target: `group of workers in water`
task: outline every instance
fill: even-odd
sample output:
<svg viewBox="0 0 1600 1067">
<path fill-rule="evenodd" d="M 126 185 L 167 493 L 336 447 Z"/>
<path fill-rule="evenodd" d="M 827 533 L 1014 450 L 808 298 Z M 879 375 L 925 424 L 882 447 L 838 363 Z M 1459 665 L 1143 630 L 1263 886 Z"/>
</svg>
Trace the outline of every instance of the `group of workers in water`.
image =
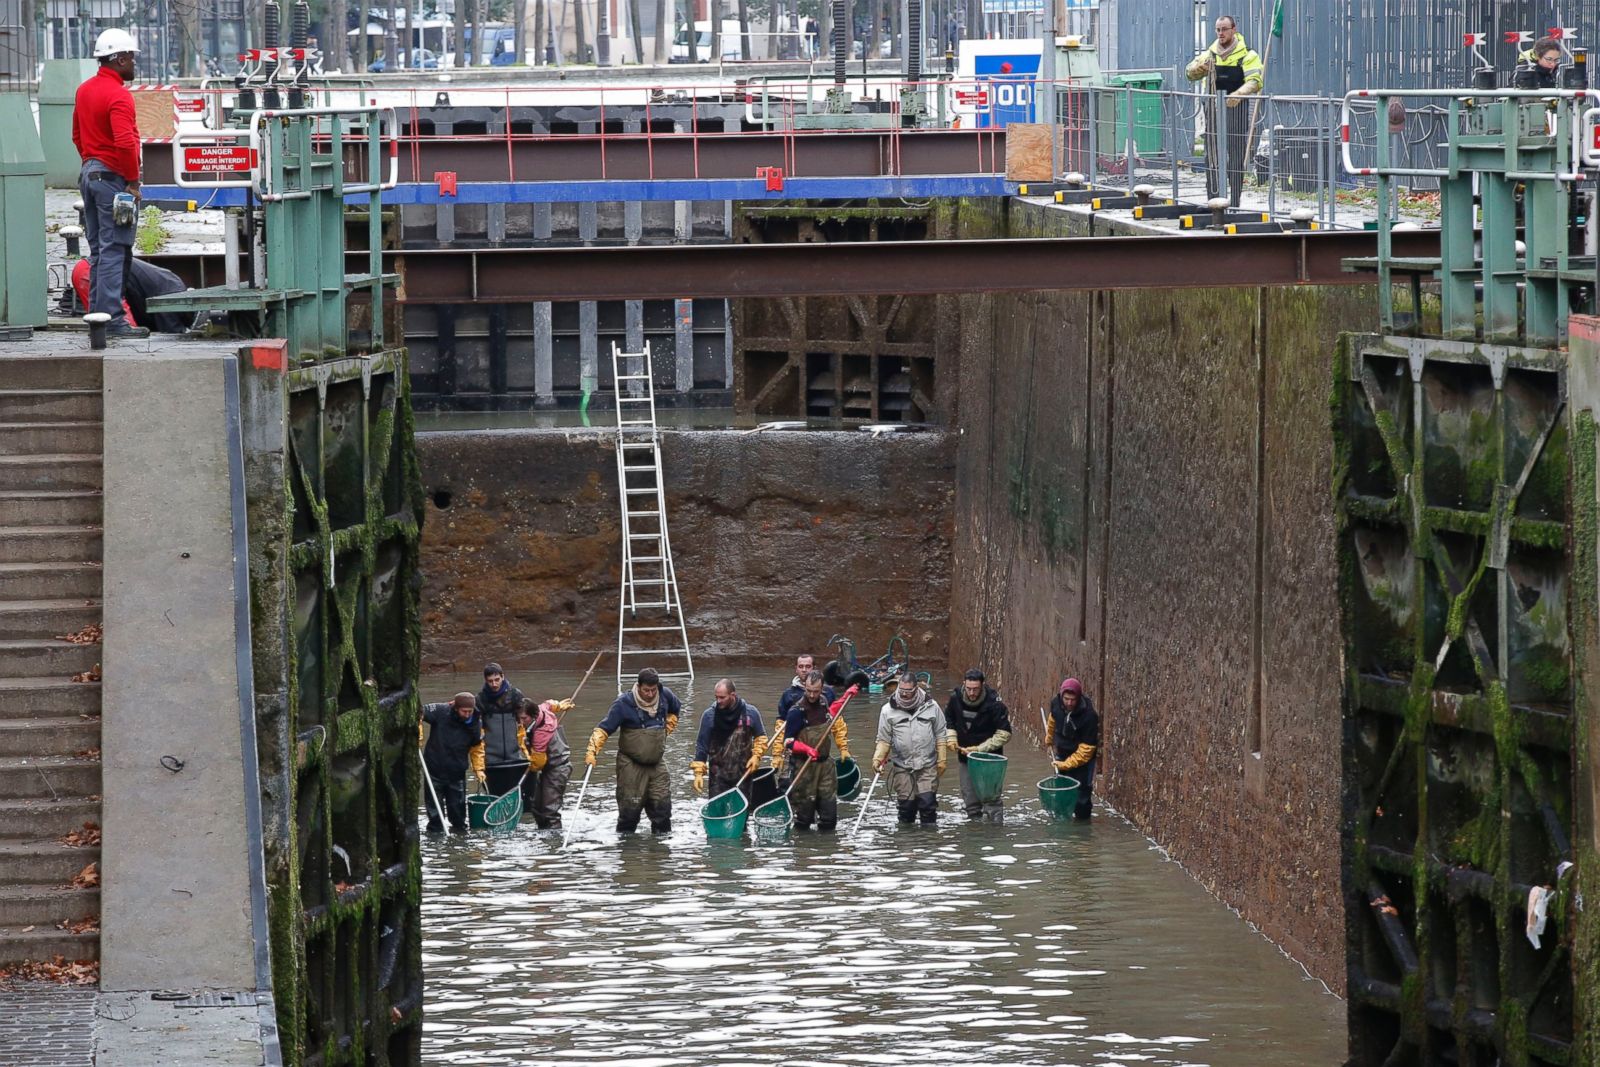
<svg viewBox="0 0 1600 1067">
<path fill-rule="evenodd" d="M 713 702 L 700 715 L 691 769 L 695 794 L 711 797 L 738 787 L 759 804 L 758 783 L 765 778 L 768 791 L 786 792 L 797 827 L 831 833 L 838 823 L 838 761 L 852 759 L 844 706 L 858 693 L 855 686 L 836 696 L 808 653 L 797 657 L 793 680 L 780 696 L 770 733 L 760 710 L 741 697 L 732 679 L 722 678 L 713 688 Z M 429 726 L 421 755 L 438 802 L 428 807 L 429 832 L 444 832 L 440 807 L 452 833 L 467 829 L 466 783 L 470 775 L 480 789 L 499 797 L 520 788 L 525 808 L 541 829 L 562 827 L 562 802 L 574 769 L 561 718 L 574 707 L 571 700 L 532 700 L 511 684 L 500 664 L 488 663 L 481 691 L 422 706 L 419 725 Z M 972 753 L 1002 754 L 1013 733 L 1009 709 L 979 669 L 973 668 L 941 707 L 920 676 L 903 670 L 879 711 L 870 769 L 886 777 L 897 803 L 899 823 L 931 825 L 937 821 L 939 783 L 954 756 L 964 812 L 971 821 L 1003 822 L 1002 800 L 980 797 L 967 768 Z M 634 832 L 644 816 L 655 834 L 671 830 L 673 789 L 664 750 L 682 715 L 681 699 L 648 667 L 615 700 L 590 735 L 583 758 L 590 769 L 597 765 L 607 741 L 615 736 L 617 831 Z M 1080 781 L 1075 817 L 1088 820 L 1101 741 L 1099 715 L 1076 677 L 1063 679 L 1050 705 L 1047 725 L 1054 768 Z M 765 758 L 774 774 L 758 773 Z"/>
</svg>

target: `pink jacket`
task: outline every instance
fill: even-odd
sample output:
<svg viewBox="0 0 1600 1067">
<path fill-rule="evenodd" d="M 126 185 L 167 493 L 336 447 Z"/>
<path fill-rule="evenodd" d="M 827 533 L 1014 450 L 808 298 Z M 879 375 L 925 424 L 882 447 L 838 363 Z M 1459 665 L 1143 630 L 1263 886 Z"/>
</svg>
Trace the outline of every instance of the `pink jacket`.
<svg viewBox="0 0 1600 1067">
<path fill-rule="evenodd" d="M 530 752 L 548 752 L 550 743 L 559 727 L 559 721 L 555 712 L 555 705 L 553 701 L 546 701 L 540 704 L 528 732 L 528 745 Z"/>
</svg>

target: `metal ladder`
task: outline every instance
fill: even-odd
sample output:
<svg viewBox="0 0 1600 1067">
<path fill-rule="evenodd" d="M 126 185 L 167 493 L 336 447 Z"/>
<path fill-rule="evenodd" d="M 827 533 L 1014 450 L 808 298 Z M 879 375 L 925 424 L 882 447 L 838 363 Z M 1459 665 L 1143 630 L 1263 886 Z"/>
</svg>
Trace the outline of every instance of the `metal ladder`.
<svg viewBox="0 0 1600 1067">
<path fill-rule="evenodd" d="M 654 667 L 663 679 L 693 679 L 694 672 L 671 551 L 665 509 L 664 486 L 654 399 L 652 359 L 649 341 L 641 352 L 622 352 L 614 341 L 611 349 L 616 398 L 617 433 L 616 452 L 623 549 L 618 628 L 617 677 L 619 690 L 626 689 L 639 669 Z"/>
</svg>

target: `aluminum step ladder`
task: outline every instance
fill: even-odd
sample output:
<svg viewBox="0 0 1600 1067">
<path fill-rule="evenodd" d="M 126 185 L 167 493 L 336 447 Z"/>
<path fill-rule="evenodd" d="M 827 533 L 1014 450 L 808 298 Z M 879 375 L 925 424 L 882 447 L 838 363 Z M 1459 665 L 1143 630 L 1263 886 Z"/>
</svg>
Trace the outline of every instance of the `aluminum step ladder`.
<svg viewBox="0 0 1600 1067">
<path fill-rule="evenodd" d="M 692 680 L 694 671 L 670 547 L 654 396 L 652 359 L 649 341 L 641 352 L 623 352 L 614 341 L 611 347 L 616 404 L 617 430 L 616 451 L 622 537 L 622 579 L 620 588 L 617 657 L 618 691 L 631 687 L 638 671 L 652 666 L 663 679 Z"/>
</svg>

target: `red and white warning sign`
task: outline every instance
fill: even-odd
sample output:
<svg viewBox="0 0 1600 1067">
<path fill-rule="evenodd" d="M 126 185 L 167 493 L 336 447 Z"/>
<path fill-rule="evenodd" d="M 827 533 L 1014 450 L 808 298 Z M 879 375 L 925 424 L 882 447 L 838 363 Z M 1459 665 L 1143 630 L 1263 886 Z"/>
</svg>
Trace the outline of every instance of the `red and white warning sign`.
<svg viewBox="0 0 1600 1067">
<path fill-rule="evenodd" d="M 1576 147 L 1580 153 L 1583 164 L 1591 168 L 1600 168 L 1600 107 L 1590 107 L 1582 114 L 1581 119 L 1583 132 Z"/>
<path fill-rule="evenodd" d="M 183 170 L 187 173 L 242 173 L 251 171 L 257 164 L 256 151 L 244 145 L 184 146 Z"/>
<path fill-rule="evenodd" d="M 988 106 L 989 100 L 988 88 L 984 87 L 971 90 L 958 89 L 954 90 L 957 105 L 961 107 L 984 108 Z"/>
<path fill-rule="evenodd" d="M 179 93 L 174 96 L 175 107 L 179 115 L 203 115 L 206 108 L 205 96 Z"/>
</svg>

